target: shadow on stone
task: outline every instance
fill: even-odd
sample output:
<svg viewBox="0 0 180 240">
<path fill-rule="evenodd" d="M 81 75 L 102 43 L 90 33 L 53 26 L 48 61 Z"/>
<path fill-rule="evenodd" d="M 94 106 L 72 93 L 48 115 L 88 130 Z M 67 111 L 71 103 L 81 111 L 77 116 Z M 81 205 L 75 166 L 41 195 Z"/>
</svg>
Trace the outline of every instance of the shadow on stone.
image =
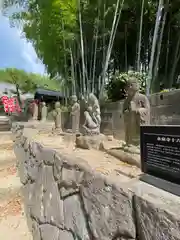
<svg viewBox="0 0 180 240">
<path fill-rule="evenodd" d="M 157 188 L 159 188 L 170 193 L 180 197 L 180 192 L 179 185 L 177 185 L 173 183 L 167 181 L 153 176 L 151 176 L 147 174 L 142 174 L 139 179 L 144 182 L 148 184 L 152 185 Z"/>
</svg>

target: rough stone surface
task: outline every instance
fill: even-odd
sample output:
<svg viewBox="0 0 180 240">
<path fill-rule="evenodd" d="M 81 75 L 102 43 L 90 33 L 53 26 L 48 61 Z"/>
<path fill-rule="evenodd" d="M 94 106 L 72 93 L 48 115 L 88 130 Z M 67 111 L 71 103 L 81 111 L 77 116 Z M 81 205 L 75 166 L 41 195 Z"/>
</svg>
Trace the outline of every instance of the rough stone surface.
<svg viewBox="0 0 180 240">
<path fill-rule="evenodd" d="M 62 228 L 64 225 L 63 205 L 63 201 L 60 199 L 60 195 L 58 189 L 57 183 L 54 181 L 52 167 L 46 166 L 45 169 L 43 191 L 43 205 L 44 209 L 45 221 L 46 223 L 50 223 L 57 226 Z"/>
<path fill-rule="evenodd" d="M 41 240 L 41 238 L 39 226 L 37 222 L 36 221 L 32 221 L 32 231 L 31 229 L 32 232 L 33 240 Z"/>
<path fill-rule="evenodd" d="M 115 185 L 108 184 L 101 178 L 95 177 L 90 174 L 86 174 L 85 179 L 81 188 L 81 192 L 85 208 L 89 219 L 89 223 L 91 230 L 93 234 L 96 239 L 105 239 L 109 240 L 114 238 L 118 232 L 123 236 L 125 235 L 130 238 L 135 238 L 135 225 L 133 220 L 132 197 L 128 192 L 114 186 Z"/>
<path fill-rule="evenodd" d="M 71 232 L 60 230 L 59 237 L 59 239 L 57 240 L 74 240 L 74 238 Z"/>
<path fill-rule="evenodd" d="M 58 181 L 62 180 L 61 179 L 61 171 L 63 162 L 61 156 L 60 156 L 57 154 L 55 154 L 54 159 L 53 171 L 55 180 Z"/>
<path fill-rule="evenodd" d="M 103 175 L 90 168 L 83 159 L 76 158 L 75 153 L 73 158 L 69 158 L 67 154 L 56 152 L 55 150 L 46 148 L 39 143 L 32 140 L 32 133 L 31 128 L 23 128 L 23 126 L 14 124 L 12 131 L 14 135 L 15 147 L 15 151 L 20 178 L 23 185 L 23 190 L 25 209 L 29 228 L 32 230 L 34 240 L 137 240 L 180 240 L 180 219 L 179 214 L 180 202 L 180 198 L 174 195 L 146 183 L 142 182 L 137 179 L 130 179 L 125 182 L 119 178 L 115 178 Z"/>
<path fill-rule="evenodd" d="M 81 206 L 81 202 L 79 197 L 78 195 L 74 195 L 70 197 L 69 197 L 64 200 L 64 208 L 65 224 L 66 228 L 74 232 L 78 239 L 90 240 L 86 224 L 86 221 L 84 213 Z"/>
<path fill-rule="evenodd" d="M 44 240 L 59 240 L 59 229 L 57 227 L 47 224 L 43 225 L 40 226 L 41 239 Z"/>
<path fill-rule="evenodd" d="M 77 136 L 76 139 L 76 146 L 80 148 L 87 149 L 97 149 L 97 150 L 101 149 L 101 146 L 104 140 L 105 140 L 105 136 L 102 134 L 98 134 L 100 135 L 84 136 Z"/>
<path fill-rule="evenodd" d="M 44 149 L 44 151 L 42 151 L 41 156 L 41 157 L 45 164 L 49 165 L 53 165 L 54 161 L 55 153 L 55 151 L 51 149 Z"/>
<path fill-rule="evenodd" d="M 129 164 L 134 165 L 140 168 L 141 166 L 140 155 L 138 154 L 131 154 L 120 149 L 110 149 L 106 150 L 108 154 L 109 154 L 115 157 L 124 162 Z"/>
<path fill-rule="evenodd" d="M 136 191 L 134 198 L 134 203 L 136 210 L 136 216 L 138 227 L 138 234 L 141 239 L 150 240 L 148 239 L 167 240 L 180 240 L 180 220 L 179 215 L 180 199 L 174 195 L 156 188 L 152 187 L 147 190 L 144 183 L 138 183 L 139 188 L 140 187 L 141 191 Z"/>
<path fill-rule="evenodd" d="M 59 185 L 61 197 L 64 198 L 68 196 L 79 192 L 79 187 L 81 183 L 83 178 L 84 172 L 83 172 L 78 168 L 74 166 L 73 167 L 69 165 L 66 163 L 64 163 L 63 166 L 62 170 L 62 174 L 61 181 Z"/>
<path fill-rule="evenodd" d="M 42 202 L 43 198 L 43 187 L 44 181 L 43 183 L 45 172 L 45 167 L 41 167 L 38 173 L 38 175 L 37 180 L 36 180 L 32 194 L 31 202 L 32 202 L 31 210 L 31 214 L 33 218 L 40 222 L 45 222 L 44 213 L 44 207 Z"/>
</svg>

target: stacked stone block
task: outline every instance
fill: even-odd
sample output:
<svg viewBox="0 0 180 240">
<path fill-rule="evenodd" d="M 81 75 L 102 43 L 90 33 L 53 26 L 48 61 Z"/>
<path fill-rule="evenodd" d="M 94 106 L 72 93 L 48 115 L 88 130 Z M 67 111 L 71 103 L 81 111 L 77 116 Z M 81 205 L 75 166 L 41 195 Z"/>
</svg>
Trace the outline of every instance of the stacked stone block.
<svg viewBox="0 0 180 240">
<path fill-rule="evenodd" d="M 31 140 L 22 127 L 14 126 L 13 129 L 15 145 L 15 152 L 18 162 L 19 175 L 23 186 L 23 193 L 27 219 L 29 227 L 32 232 L 34 240 L 136 240 L 162 240 L 180 240 L 180 218 L 178 213 L 180 205 L 179 197 L 169 196 L 170 194 L 163 191 L 139 182 L 139 180 L 131 180 L 127 183 L 115 182 L 111 179 L 92 170 L 84 160 L 75 157 L 72 159 L 55 150 L 44 147 L 39 143 Z"/>
</svg>

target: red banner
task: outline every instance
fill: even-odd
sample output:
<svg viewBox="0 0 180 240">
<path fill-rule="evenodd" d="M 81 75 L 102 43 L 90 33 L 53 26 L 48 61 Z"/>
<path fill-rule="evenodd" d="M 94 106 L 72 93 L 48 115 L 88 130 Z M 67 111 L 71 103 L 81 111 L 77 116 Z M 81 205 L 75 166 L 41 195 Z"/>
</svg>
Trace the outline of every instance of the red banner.
<svg viewBox="0 0 180 240">
<path fill-rule="evenodd" d="M 9 98 L 7 96 L 3 96 L 2 98 L 1 96 L 1 100 L 4 106 L 4 110 L 6 113 L 9 112 L 9 106 L 8 108 L 9 103 L 7 102 L 9 102 Z"/>
<path fill-rule="evenodd" d="M 15 99 L 14 98 L 10 98 L 8 102 L 9 112 L 15 112 L 16 111 L 15 104 Z"/>
<path fill-rule="evenodd" d="M 1 96 L 1 100 L 4 106 L 4 110 L 6 113 L 11 112 L 15 113 L 16 112 L 21 112 L 21 109 L 19 105 L 18 101 L 16 97 L 14 98 L 8 98 L 7 96 L 3 96 L 2 98 Z"/>
</svg>

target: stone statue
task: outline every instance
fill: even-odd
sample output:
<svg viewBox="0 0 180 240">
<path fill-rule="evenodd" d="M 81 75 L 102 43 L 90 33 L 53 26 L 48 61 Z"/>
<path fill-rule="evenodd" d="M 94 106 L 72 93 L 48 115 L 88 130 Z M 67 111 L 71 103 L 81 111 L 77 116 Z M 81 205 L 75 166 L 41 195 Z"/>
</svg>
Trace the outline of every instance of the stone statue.
<svg viewBox="0 0 180 240">
<path fill-rule="evenodd" d="M 34 100 L 33 104 L 32 102 L 32 119 L 34 120 L 38 120 L 38 115 L 39 109 L 37 100 Z"/>
<path fill-rule="evenodd" d="M 84 124 L 85 120 L 84 112 L 86 111 L 87 107 L 87 102 L 83 95 L 80 97 L 80 125 L 82 126 Z"/>
<path fill-rule="evenodd" d="M 42 102 L 41 105 L 42 105 L 41 108 L 41 121 L 46 121 L 47 117 L 47 107 L 45 102 Z"/>
<path fill-rule="evenodd" d="M 72 126 L 72 132 L 75 133 L 79 132 L 79 128 L 80 116 L 80 105 L 77 101 L 77 96 L 73 95 L 71 98 L 72 104 L 71 112 Z"/>
<path fill-rule="evenodd" d="M 61 113 L 60 102 L 56 102 L 55 105 L 55 109 L 53 111 L 53 115 L 55 126 L 55 130 L 59 130 L 62 131 L 61 118 Z"/>
<path fill-rule="evenodd" d="M 99 103 L 96 97 L 93 93 L 90 93 L 88 99 L 88 107 L 86 111 L 84 113 L 85 121 L 83 125 L 84 132 L 82 133 L 89 135 L 100 134 L 100 130 L 101 118 L 100 108 Z"/>
<path fill-rule="evenodd" d="M 127 147 L 129 147 L 133 145 L 139 145 L 140 129 L 140 125 L 146 125 L 150 124 L 150 104 L 148 98 L 144 95 L 140 93 L 139 92 L 139 86 L 138 81 L 135 77 L 131 77 L 128 82 L 127 85 L 127 97 L 125 101 L 124 102 L 123 111 L 124 115 L 125 135 L 125 142 Z"/>
</svg>

